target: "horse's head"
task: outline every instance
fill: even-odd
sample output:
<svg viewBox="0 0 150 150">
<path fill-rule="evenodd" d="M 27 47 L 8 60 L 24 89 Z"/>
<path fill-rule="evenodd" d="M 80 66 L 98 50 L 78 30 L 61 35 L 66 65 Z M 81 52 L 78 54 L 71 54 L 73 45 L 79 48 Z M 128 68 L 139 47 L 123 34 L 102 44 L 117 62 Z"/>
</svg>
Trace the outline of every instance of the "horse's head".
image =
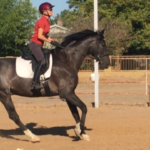
<svg viewBox="0 0 150 150">
<path fill-rule="evenodd" d="M 68 49 L 74 51 L 72 52 L 77 52 L 78 55 L 82 56 L 81 58 L 83 59 L 86 55 L 92 55 L 95 60 L 100 62 L 101 68 L 106 68 L 110 65 L 110 61 L 108 52 L 106 44 L 104 38 L 104 30 L 103 30 L 100 32 L 95 32 L 91 30 L 87 29 L 80 32 L 74 33 L 65 37 L 65 38 L 61 45 L 64 47 L 69 47 L 66 50 Z M 78 57 L 75 58 L 79 58 L 79 56 Z"/>
<path fill-rule="evenodd" d="M 96 39 L 95 37 L 93 41 L 92 39 L 91 45 L 89 50 L 89 54 L 91 54 L 94 58 L 95 60 L 100 62 L 101 68 L 105 69 L 106 67 L 107 69 L 110 64 L 109 54 L 108 51 L 106 43 L 104 39 L 104 30 L 101 31 L 98 31 L 97 34 Z"/>
</svg>

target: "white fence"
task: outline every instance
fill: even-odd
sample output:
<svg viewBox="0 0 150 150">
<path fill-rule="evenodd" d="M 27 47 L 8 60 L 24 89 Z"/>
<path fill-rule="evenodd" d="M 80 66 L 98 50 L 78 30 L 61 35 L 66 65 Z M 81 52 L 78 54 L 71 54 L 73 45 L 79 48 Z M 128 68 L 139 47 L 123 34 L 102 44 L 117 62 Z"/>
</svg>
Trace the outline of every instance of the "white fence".
<svg viewBox="0 0 150 150">
<path fill-rule="evenodd" d="M 137 93 L 145 93 L 147 96 L 148 92 L 148 85 L 150 82 L 150 56 L 110 56 L 111 65 L 108 70 L 109 70 L 108 72 L 104 70 L 104 71 L 99 68 L 100 72 L 100 82 L 104 83 L 114 83 L 114 86 L 116 82 L 117 83 L 123 84 L 124 83 L 129 83 L 131 87 L 131 84 L 137 84 L 134 86 L 138 86 L 142 88 L 138 90 Z M 80 69 L 81 70 L 93 70 L 93 60 L 89 59 L 85 59 Z M 122 88 L 124 88 L 123 85 Z M 142 92 L 139 91 L 141 90 Z"/>
<path fill-rule="evenodd" d="M 144 57 L 146 58 L 142 57 L 110 57 L 111 59 L 110 58 L 111 62 L 111 65 L 112 69 L 117 70 L 150 70 L 150 58 L 146 57 L 148 58 Z"/>
<path fill-rule="evenodd" d="M 142 77 L 139 79 L 139 83 L 144 83 L 145 81 L 145 93 L 147 96 L 148 92 L 148 82 L 150 81 L 148 81 L 150 74 L 150 58 L 146 57 L 133 57 L 129 56 L 131 57 L 111 57 L 111 71 L 125 71 L 130 72 L 134 71 L 136 72 L 136 76 Z M 136 82 L 138 82 L 137 80 Z"/>
</svg>

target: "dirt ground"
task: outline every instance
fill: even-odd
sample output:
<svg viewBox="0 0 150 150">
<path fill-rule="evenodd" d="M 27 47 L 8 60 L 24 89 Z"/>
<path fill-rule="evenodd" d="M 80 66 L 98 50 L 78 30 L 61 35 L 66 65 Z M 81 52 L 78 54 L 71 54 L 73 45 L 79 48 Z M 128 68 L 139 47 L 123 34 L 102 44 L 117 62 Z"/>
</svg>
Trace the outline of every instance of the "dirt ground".
<svg viewBox="0 0 150 150">
<path fill-rule="evenodd" d="M 79 85 L 76 91 L 77 95 L 84 101 L 87 106 L 88 110 L 86 121 L 86 125 L 87 129 L 86 132 L 90 137 L 91 141 L 90 142 L 82 140 L 76 140 L 74 132 L 75 122 L 66 104 L 66 102 L 62 101 L 57 97 L 33 98 L 29 98 L 16 96 L 12 96 L 13 101 L 15 105 L 17 111 L 23 123 L 34 133 L 40 137 L 41 141 L 40 143 L 31 143 L 29 138 L 23 134 L 23 132 L 17 127 L 15 123 L 10 120 L 2 104 L 0 104 L 0 150 L 17 150 L 17 148 L 25 150 L 85 150 L 150 150 L 150 107 L 146 104 L 149 102 L 149 98 L 144 93 L 144 85 L 134 84 L 107 84 L 105 83 L 100 85 L 100 107 L 97 109 L 93 108 L 94 96 L 93 92 L 94 86 L 93 84 L 79 84 Z"/>
</svg>

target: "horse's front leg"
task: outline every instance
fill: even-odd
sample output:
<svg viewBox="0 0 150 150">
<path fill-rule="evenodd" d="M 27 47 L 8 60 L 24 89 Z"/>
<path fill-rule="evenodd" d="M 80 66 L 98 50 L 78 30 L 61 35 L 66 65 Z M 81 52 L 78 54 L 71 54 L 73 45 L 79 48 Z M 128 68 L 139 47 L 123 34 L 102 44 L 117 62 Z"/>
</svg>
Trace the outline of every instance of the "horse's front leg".
<svg viewBox="0 0 150 150">
<path fill-rule="evenodd" d="M 1 91 L 0 92 L 0 100 L 6 109 L 10 119 L 14 121 L 22 130 L 25 134 L 26 135 L 30 137 L 31 138 L 31 142 L 38 142 L 40 141 L 39 137 L 38 137 L 32 133 L 29 129 L 27 129 L 23 123 L 21 121 L 16 111 L 11 98 L 11 95 L 5 92 Z"/>
<path fill-rule="evenodd" d="M 80 123 L 80 117 L 76 106 L 72 104 L 69 100 L 66 100 L 66 101 L 71 112 L 76 122 L 76 124 Z"/>
<path fill-rule="evenodd" d="M 66 92 L 63 92 L 62 96 L 60 93 L 60 97 L 66 99 L 69 107 L 75 119 L 77 124 L 75 130 L 76 135 L 82 139 L 84 139 L 88 141 L 90 140 L 89 136 L 86 134 L 84 129 L 86 116 L 87 112 L 87 108 L 85 104 L 76 96 L 74 92 L 71 92 L 64 94 Z M 76 107 L 79 107 L 80 108 L 82 112 L 81 116 L 81 120 L 80 118 Z"/>
</svg>

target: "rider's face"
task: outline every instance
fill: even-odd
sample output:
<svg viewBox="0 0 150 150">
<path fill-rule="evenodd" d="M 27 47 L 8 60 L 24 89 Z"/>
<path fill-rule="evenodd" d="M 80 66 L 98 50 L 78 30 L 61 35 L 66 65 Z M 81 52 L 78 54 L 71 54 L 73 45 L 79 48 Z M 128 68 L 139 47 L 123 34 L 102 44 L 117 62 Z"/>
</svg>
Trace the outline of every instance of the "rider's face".
<svg viewBox="0 0 150 150">
<path fill-rule="evenodd" d="M 52 9 L 48 10 L 49 17 L 50 16 L 54 15 L 53 14 L 53 10 Z"/>
<path fill-rule="evenodd" d="M 42 13 L 45 15 L 52 16 L 53 14 L 53 10 L 51 9 L 47 10 L 46 10 Z"/>
</svg>

